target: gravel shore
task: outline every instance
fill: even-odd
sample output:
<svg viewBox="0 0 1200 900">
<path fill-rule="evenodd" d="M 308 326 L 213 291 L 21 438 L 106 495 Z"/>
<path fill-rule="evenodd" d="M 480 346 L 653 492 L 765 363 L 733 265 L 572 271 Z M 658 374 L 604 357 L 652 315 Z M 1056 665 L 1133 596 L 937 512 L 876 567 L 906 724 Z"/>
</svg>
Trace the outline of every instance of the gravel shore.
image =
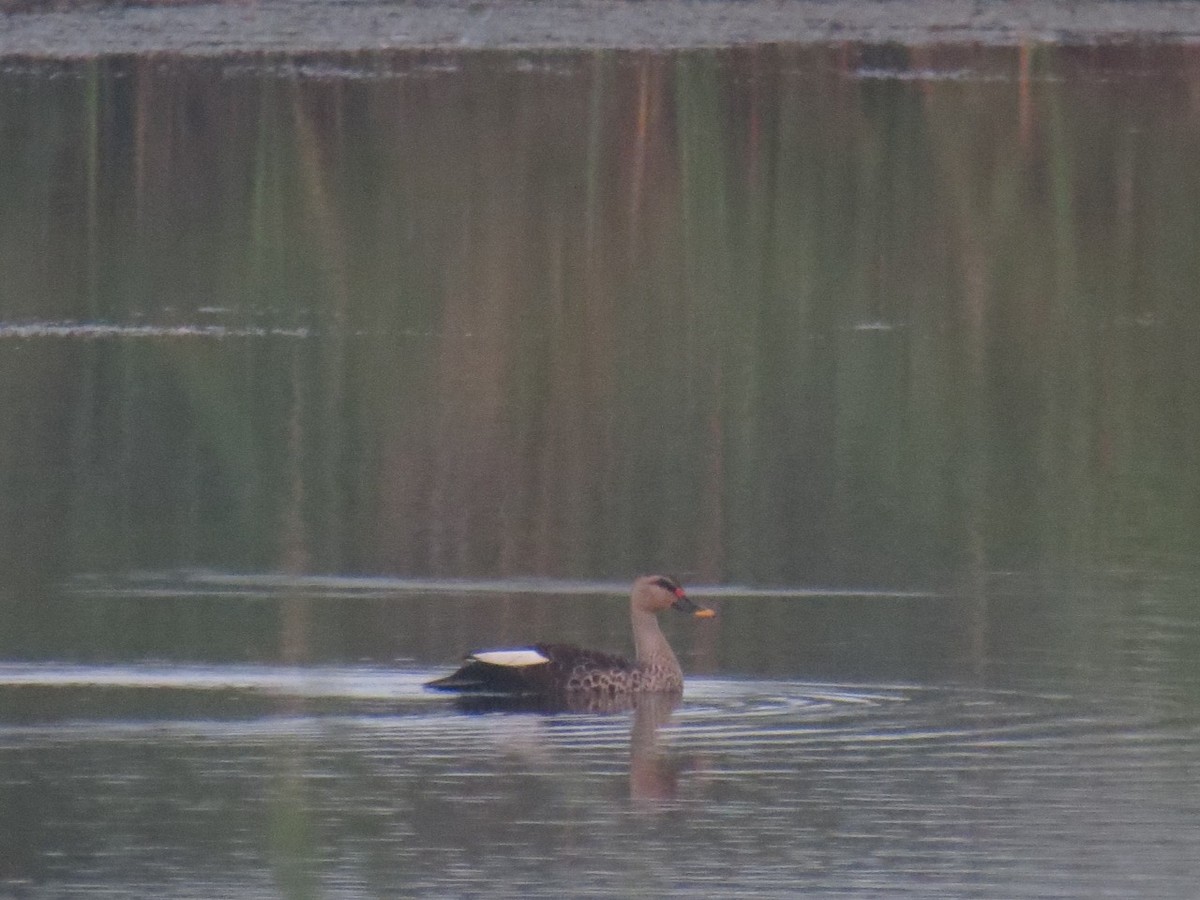
<svg viewBox="0 0 1200 900">
<path fill-rule="evenodd" d="M 135 5 L 44 3 L 37 0 L 0 0 L 10 12 L 0 14 L 0 58 L 72 59 L 119 54 L 167 53 L 203 57 L 250 53 L 346 52 L 397 49 L 669 49 L 765 43 L 890 42 L 907 45 L 962 43 L 1010 45 L 1026 42 L 1089 44 L 1119 41 L 1200 43 L 1200 3 L 1189 0 L 1174 2 L 1055 2 L 1051 0 L 828 0 L 438 0 L 434 2 L 379 2 L 375 0 L 246 0 L 218 3 L 151 2 Z"/>
</svg>

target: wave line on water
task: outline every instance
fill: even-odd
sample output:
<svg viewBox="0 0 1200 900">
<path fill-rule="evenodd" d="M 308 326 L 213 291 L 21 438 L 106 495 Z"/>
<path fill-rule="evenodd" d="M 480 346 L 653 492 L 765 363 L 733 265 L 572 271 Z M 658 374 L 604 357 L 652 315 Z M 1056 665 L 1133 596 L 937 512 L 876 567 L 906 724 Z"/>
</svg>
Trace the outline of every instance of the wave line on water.
<svg viewBox="0 0 1200 900">
<path fill-rule="evenodd" d="M 240 690 L 308 697 L 327 697 L 357 699 L 407 699 L 426 695 L 421 687 L 429 674 L 381 667 L 212 665 L 151 663 L 104 666 L 46 662 L 21 663 L 0 663 L 0 687 L 44 687 L 209 690 Z"/>
<path fill-rule="evenodd" d="M 98 321 L 91 322 L 67 320 L 61 321 L 0 322 L 0 339 L 70 338 L 87 340 L 189 338 L 217 339 L 236 338 L 280 338 L 307 339 L 314 335 L 313 329 L 301 326 L 295 327 L 183 323 L 174 325 L 118 323 Z"/>
<path fill-rule="evenodd" d="M 383 734 L 388 752 L 405 746 L 423 756 L 463 746 L 463 734 L 479 734 L 510 748 L 528 740 L 574 753 L 612 754 L 627 748 L 636 714 L 465 713 L 444 697 L 423 690 L 433 672 L 380 665 L 325 665 L 307 666 L 161 662 L 106 665 L 53 662 L 0 662 L 0 692 L 31 687 L 80 691 L 121 689 L 137 693 L 107 708 L 102 694 L 96 703 L 49 703 L 40 722 L 0 720 L 0 741 L 126 739 L 133 734 L 204 735 L 247 740 L 301 739 L 310 734 L 325 741 L 333 728 L 349 743 L 371 743 Z M 1068 746 L 1078 755 L 1111 753 L 1116 745 L 1127 755 L 1193 742 L 1196 728 L 1157 726 L 1144 735 L 1144 722 L 1098 715 L 1071 702 L 1047 702 L 1038 696 L 971 688 L 764 681 L 699 677 L 691 680 L 681 705 L 658 729 L 663 740 L 681 751 L 718 754 L 740 771 L 754 753 L 768 769 L 778 765 L 779 753 L 811 759 L 856 754 L 865 762 L 912 755 L 907 765 L 937 765 L 937 760 L 993 753 L 1055 753 Z M 267 705 L 203 701 L 198 706 L 169 696 L 159 703 L 155 691 L 234 692 L 267 700 Z M 985 698 L 994 711 L 980 716 L 972 706 Z M 195 719 L 178 713 L 189 708 L 199 712 Z"/>
<path fill-rule="evenodd" d="M 118 576 L 77 575 L 66 586 L 75 595 L 110 597 L 176 597 L 219 594 L 248 598 L 270 598 L 281 595 L 303 594 L 330 599 L 374 598 L 439 594 L 560 596 L 571 597 L 605 595 L 628 596 L 628 581 L 584 580 L 532 577 L 469 579 L 339 575 L 298 575 L 278 573 L 237 573 L 203 570 L 182 570 L 161 572 L 136 572 Z M 761 587 L 735 584 L 688 584 L 688 595 L 711 599 L 816 599 L 827 598 L 895 600 L 922 599 L 944 599 L 947 595 L 928 590 L 904 590 L 863 587 L 786 586 Z"/>
</svg>

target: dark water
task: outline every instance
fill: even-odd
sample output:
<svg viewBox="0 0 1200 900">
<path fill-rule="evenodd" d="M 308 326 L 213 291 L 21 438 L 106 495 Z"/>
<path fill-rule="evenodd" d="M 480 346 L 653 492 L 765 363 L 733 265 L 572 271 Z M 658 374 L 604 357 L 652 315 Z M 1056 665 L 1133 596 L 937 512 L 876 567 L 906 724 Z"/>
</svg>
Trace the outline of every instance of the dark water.
<svg viewBox="0 0 1200 900">
<path fill-rule="evenodd" d="M 0 896 L 631 896 L 1194 897 L 1200 878 L 1200 567 L 1200 378 L 1194 350 L 1200 327 L 1200 120 L 1195 49 L 1169 46 L 898 49 L 848 45 L 670 53 L 370 54 L 187 62 L 170 57 L 5 65 L 0 85 Z M 475 713 L 419 688 L 469 648 L 550 638 L 628 649 L 627 583 L 647 570 L 677 575 L 719 618 L 663 623 L 690 676 L 684 702 L 603 713 Z"/>
</svg>

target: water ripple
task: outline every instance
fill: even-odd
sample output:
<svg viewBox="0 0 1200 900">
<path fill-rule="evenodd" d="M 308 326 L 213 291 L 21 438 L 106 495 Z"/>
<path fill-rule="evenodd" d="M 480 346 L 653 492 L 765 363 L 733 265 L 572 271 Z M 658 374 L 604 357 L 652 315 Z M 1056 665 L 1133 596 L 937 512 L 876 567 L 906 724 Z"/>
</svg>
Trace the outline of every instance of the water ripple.
<svg viewBox="0 0 1200 900">
<path fill-rule="evenodd" d="M 157 896 L 180 893 L 162 884 L 165 851 L 173 884 L 214 886 L 214 865 L 227 894 L 245 895 L 261 870 L 262 821 L 319 823 L 320 859 L 372 859 L 373 893 L 511 897 L 628 896 L 697 897 L 736 891 L 739 897 L 835 896 L 1012 897 L 1187 896 L 1200 874 L 1193 850 L 1200 842 L 1194 787 L 1200 732 L 1194 712 L 1155 716 L 1143 705 L 961 685 L 808 683 L 771 680 L 693 678 L 679 707 L 649 701 L 626 713 L 461 713 L 449 699 L 420 688 L 433 671 L 366 666 L 87 665 L 0 663 L 0 796 L 27 796 L 30 779 L 57 792 L 36 826 L 71 838 L 38 876 L 63 894 Z M 354 867 L 322 869 L 325 892 L 362 876 Z M 139 890 L 138 873 L 153 873 L 156 894 Z M 1062 863 L 1081 854 L 1091 862 L 1066 872 Z M 108 854 L 74 852 L 79 842 Z"/>
<path fill-rule="evenodd" d="M 423 685 L 435 672 L 372 666 L 129 665 L 101 666 L 48 663 L 0 663 L 0 691 L 35 688 L 74 694 L 115 690 L 146 699 L 146 710 L 125 704 L 118 719 L 44 718 L 33 723 L 0 720 L 0 733 L 63 738 L 66 732 L 123 735 L 133 729 L 161 734 L 304 740 L 336 726 L 363 734 L 393 734 L 405 743 L 426 745 L 423 752 L 467 733 L 519 744 L 519 735 L 532 734 L 553 746 L 600 755 L 628 745 L 630 714 L 578 713 L 547 715 L 541 713 L 461 715 L 445 697 L 423 691 Z M 1080 708 L 1068 699 L 957 686 L 867 685 L 691 678 L 685 701 L 662 720 L 657 735 L 678 749 L 760 757 L 765 770 L 777 768 L 781 752 L 884 753 L 919 747 L 923 753 L 970 753 L 1072 747 L 1077 754 L 1095 746 L 1107 750 L 1164 741 L 1163 730 L 1147 730 L 1124 715 Z M 194 712 L 180 696 L 219 695 Z M 170 695 L 166 709 L 151 702 L 156 695 Z M 258 706 L 235 703 L 237 697 L 258 698 Z M 1195 734 L 1194 726 L 1172 734 Z M 171 716 L 177 706 L 184 716 Z"/>
<path fill-rule="evenodd" d="M 205 570 L 176 570 L 112 575 L 78 575 L 64 587 L 73 595 L 101 598 L 174 598 L 192 596 L 271 599 L 281 597 L 309 596 L 322 599 L 361 599 L 439 594 L 468 595 L 588 596 L 597 595 L 629 596 L 629 582 L 543 578 L 461 579 L 322 575 L 295 575 L 280 573 L 242 573 Z M 816 598 L 903 599 L 936 598 L 942 595 L 932 591 L 867 587 L 846 589 L 814 586 L 687 585 L 687 593 L 693 597 L 753 599 L 809 599 Z"/>
</svg>

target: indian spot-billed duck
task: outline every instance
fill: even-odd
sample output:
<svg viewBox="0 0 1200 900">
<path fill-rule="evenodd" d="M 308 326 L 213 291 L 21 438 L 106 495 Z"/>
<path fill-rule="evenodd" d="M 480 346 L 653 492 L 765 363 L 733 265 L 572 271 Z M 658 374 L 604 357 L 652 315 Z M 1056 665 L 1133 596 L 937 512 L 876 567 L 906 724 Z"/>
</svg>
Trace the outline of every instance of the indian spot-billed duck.
<svg viewBox="0 0 1200 900">
<path fill-rule="evenodd" d="M 694 603 L 677 583 L 663 576 L 651 575 L 638 578 L 632 588 L 630 611 L 636 656 L 632 662 L 620 656 L 564 644 L 533 644 L 525 647 L 475 651 L 466 656 L 464 664 L 454 673 L 427 683 L 428 688 L 452 692 L 566 698 L 620 696 L 642 692 L 682 692 L 683 674 L 676 657 L 659 626 L 656 614 L 670 608 L 701 618 L 711 618 L 715 613 Z"/>
</svg>

